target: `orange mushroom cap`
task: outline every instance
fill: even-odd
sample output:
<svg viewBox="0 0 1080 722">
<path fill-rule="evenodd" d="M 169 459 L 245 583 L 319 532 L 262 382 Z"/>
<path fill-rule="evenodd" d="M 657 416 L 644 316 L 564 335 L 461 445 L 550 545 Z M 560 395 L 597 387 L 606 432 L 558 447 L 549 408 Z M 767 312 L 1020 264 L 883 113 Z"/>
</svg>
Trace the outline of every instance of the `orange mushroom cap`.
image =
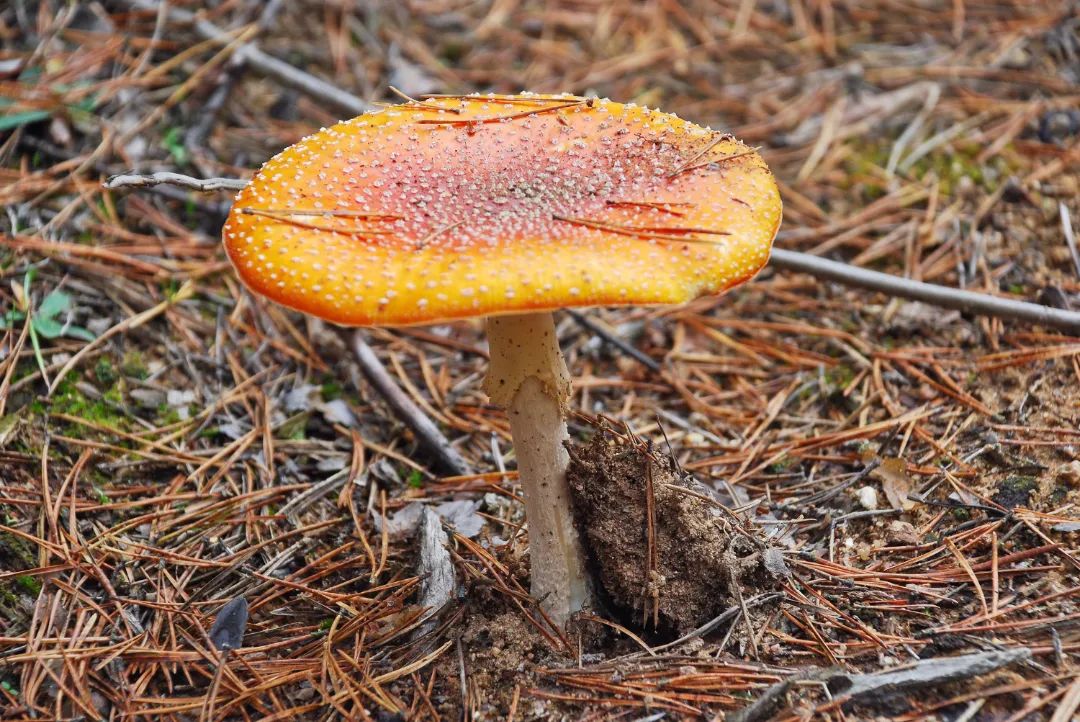
<svg viewBox="0 0 1080 722">
<path fill-rule="evenodd" d="M 522 94 L 435 97 L 375 111 L 317 132 L 270 159 L 238 195 L 223 232 L 227 252 L 243 281 L 255 291 L 285 305 L 345 325 L 409 325 L 467 317 L 597 305 L 675 304 L 729 288 L 750 278 L 765 264 L 782 216 L 776 183 L 759 154 L 729 136 L 645 107 L 581 97 Z"/>
</svg>

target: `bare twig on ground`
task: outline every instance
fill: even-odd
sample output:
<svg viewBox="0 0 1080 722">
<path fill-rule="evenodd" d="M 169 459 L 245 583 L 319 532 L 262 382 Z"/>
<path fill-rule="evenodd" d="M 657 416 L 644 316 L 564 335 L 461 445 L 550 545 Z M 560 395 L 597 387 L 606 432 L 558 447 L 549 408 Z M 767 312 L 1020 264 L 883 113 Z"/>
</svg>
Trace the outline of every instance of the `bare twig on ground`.
<svg viewBox="0 0 1080 722">
<path fill-rule="evenodd" d="M 445 469 L 456 475 L 464 475 L 470 473 L 469 466 L 449 441 L 421 409 L 400 389 L 384 366 L 364 339 L 361 331 L 355 331 L 350 336 L 349 343 L 365 375 L 400 418 L 416 435 L 421 444 L 436 457 Z"/>
<path fill-rule="evenodd" d="M 224 190 L 239 190 L 247 185 L 247 181 L 239 179 L 223 178 L 215 178 L 199 179 L 172 172 L 158 172 L 149 175 L 129 174 L 116 175 L 109 178 L 102 186 L 108 189 L 135 188 L 146 188 L 164 184 L 182 187 L 201 192 L 210 192 Z"/>
<path fill-rule="evenodd" d="M 337 108 L 355 115 L 361 114 L 370 109 L 370 105 L 354 95 L 330 83 L 303 71 L 262 51 L 253 43 L 246 43 L 235 50 L 234 57 L 245 62 L 253 69 L 286 85 L 333 104 Z M 168 12 L 169 20 L 174 23 L 192 26 L 200 36 L 208 40 L 227 42 L 233 38 L 212 23 L 199 18 L 197 14 L 178 8 L 170 8 Z M 159 3 L 146 0 L 128 0 L 128 6 L 142 10 L 158 10 Z"/>
<path fill-rule="evenodd" d="M 569 315 L 580 325 L 592 333 L 601 338 L 654 372 L 659 372 L 661 368 L 660 364 L 646 354 L 613 333 L 604 326 L 585 315 L 573 310 L 568 310 Z"/>
<path fill-rule="evenodd" d="M 922 282 L 873 271 L 799 252 L 773 248 L 770 265 L 786 270 L 806 273 L 848 285 L 884 293 L 891 296 L 916 300 L 946 308 L 995 317 L 1040 324 L 1074 333 L 1080 333 L 1080 313 Z"/>
</svg>

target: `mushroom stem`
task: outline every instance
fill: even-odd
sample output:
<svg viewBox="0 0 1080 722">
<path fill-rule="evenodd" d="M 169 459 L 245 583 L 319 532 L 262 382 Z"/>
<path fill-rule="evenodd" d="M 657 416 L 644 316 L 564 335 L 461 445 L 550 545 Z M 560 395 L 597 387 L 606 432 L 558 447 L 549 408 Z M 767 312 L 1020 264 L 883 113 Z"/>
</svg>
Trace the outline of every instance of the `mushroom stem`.
<svg viewBox="0 0 1080 722">
<path fill-rule="evenodd" d="M 564 627 L 571 615 L 583 608 L 590 597 L 582 546 L 574 522 L 566 473 L 570 458 L 563 444 L 568 437 L 565 418 L 571 391 L 570 377 L 560 350 L 551 312 L 491 317 L 487 323 L 491 363 L 484 387 L 492 401 L 507 409 L 528 520 L 532 594 L 555 623 Z"/>
</svg>

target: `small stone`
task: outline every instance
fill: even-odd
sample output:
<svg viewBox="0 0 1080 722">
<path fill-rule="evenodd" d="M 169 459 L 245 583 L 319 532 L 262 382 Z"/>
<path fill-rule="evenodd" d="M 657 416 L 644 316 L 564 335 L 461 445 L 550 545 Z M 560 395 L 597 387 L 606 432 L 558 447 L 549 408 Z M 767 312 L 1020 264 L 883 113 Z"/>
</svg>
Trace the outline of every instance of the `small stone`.
<svg viewBox="0 0 1080 722">
<path fill-rule="evenodd" d="M 187 389 L 182 390 L 178 389 L 169 389 L 166 394 L 166 401 L 170 407 L 178 408 L 193 403 L 196 397 L 194 391 Z"/>
<path fill-rule="evenodd" d="M 878 494 L 876 489 L 871 486 L 863 486 L 857 492 L 859 504 L 866 510 L 874 510 L 878 508 Z"/>
<path fill-rule="evenodd" d="M 912 524 L 908 522 L 900 520 L 893 520 L 887 529 L 886 538 L 887 543 L 891 545 L 906 546 L 915 546 L 919 544 L 919 539 L 916 531 Z"/>
<path fill-rule="evenodd" d="M 780 548 L 770 547 L 763 552 L 763 563 L 767 571 L 775 577 L 782 579 L 786 579 L 790 578 L 792 574 L 790 570 L 787 566 Z"/>
<path fill-rule="evenodd" d="M 89 318 L 85 324 L 86 328 L 96 335 L 99 336 L 109 329 L 113 325 L 114 321 L 113 319 L 107 316 Z"/>
<path fill-rule="evenodd" d="M 1076 460 L 1062 465 L 1056 471 L 1056 480 L 1062 483 L 1074 487 L 1080 486 L 1080 460 Z"/>
<path fill-rule="evenodd" d="M 154 389 L 140 388 L 136 388 L 129 391 L 129 396 L 141 407 L 155 409 L 165 402 L 166 396 L 162 391 Z"/>
</svg>

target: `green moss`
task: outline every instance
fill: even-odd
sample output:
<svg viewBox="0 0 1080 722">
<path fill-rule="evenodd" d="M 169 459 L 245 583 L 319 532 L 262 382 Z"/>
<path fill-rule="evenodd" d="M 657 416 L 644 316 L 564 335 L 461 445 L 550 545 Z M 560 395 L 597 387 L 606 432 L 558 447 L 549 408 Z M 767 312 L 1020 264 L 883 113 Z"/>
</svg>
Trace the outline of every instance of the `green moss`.
<svg viewBox="0 0 1080 722">
<path fill-rule="evenodd" d="M 105 393 L 101 399 L 90 399 L 78 390 L 73 380 L 65 379 L 60 385 L 53 397 L 52 408 L 53 412 L 72 416 L 107 427 L 120 429 L 126 427 L 127 419 L 124 413 L 115 409 L 110 403 L 119 404 L 122 400 L 118 388 L 114 386 Z M 73 434 L 83 433 L 85 428 L 74 425 L 69 431 Z"/>
<path fill-rule="evenodd" d="M 332 401 L 341 398 L 343 390 L 342 385 L 335 379 L 327 379 L 322 385 L 320 391 L 321 397 L 324 402 Z"/>
<path fill-rule="evenodd" d="M 100 384 L 106 386 L 110 386 L 114 384 L 119 377 L 117 371 L 112 362 L 108 357 L 102 356 L 98 360 L 94 368 L 94 374 Z"/>
<path fill-rule="evenodd" d="M 1002 481 L 992 498 L 995 502 L 1008 509 L 1028 506 L 1033 495 L 1038 487 L 1038 481 L 1034 476 L 1016 475 Z"/>
<path fill-rule="evenodd" d="M 19 596 L 13 592 L 6 586 L 0 584 L 0 610 L 4 610 L 17 608 L 19 603 Z"/>
<path fill-rule="evenodd" d="M 1054 508 L 1067 504 L 1069 489 L 1063 486 L 1058 486 L 1051 491 L 1047 500 L 1047 507 Z"/>
<path fill-rule="evenodd" d="M 7 532 L 2 532 L 0 535 L 0 559 L 7 558 L 12 558 L 16 559 L 24 565 L 29 568 L 37 565 L 37 557 L 30 543 L 19 537 Z"/>
<path fill-rule="evenodd" d="M 122 406 L 124 402 L 124 396 L 120 386 L 119 385 L 115 385 L 105 391 L 103 395 L 103 400 L 113 405 L 118 405 Z"/>
<path fill-rule="evenodd" d="M 137 351 L 131 351 L 125 354 L 121 364 L 121 370 L 124 375 L 139 379 L 144 379 L 148 377 L 149 373 L 144 361 L 141 353 Z"/>
<path fill-rule="evenodd" d="M 177 423 L 183 420 L 177 408 L 171 406 L 167 403 L 163 402 L 157 408 L 157 414 L 156 421 L 158 425 L 165 426 Z"/>
<path fill-rule="evenodd" d="M 282 439 L 293 440 L 302 440 L 306 438 L 306 426 L 311 414 L 307 411 L 298 413 L 284 421 L 277 429 L 277 437 Z"/>
<path fill-rule="evenodd" d="M 783 473 L 798 463 L 796 458 L 785 455 L 778 460 L 767 467 L 768 473 L 777 474 Z"/>
<path fill-rule="evenodd" d="M 958 189 L 961 179 L 967 177 L 975 186 L 991 193 L 1007 177 L 1017 171 L 1016 153 L 1009 147 L 986 161 L 980 161 L 979 156 L 986 147 L 982 144 L 961 140 L 955 140 L 918 159 L 905 173 L 914 178 L 928 181 L 935 176 L 938 180 L 940 192 L 946 196 L 954 196 Z M 868 201 L 882 196 L 887 190 L 882 179 L 896 140 L 891 136 L 852 140 L 851 152 L 845 161 L 847 180 L 839 185 L 842 190 L 857 191 Z"/>
<path fill-rule="evenodd" d="M 29 575 L 20 575 L 15 578 L 17 584 L 36 598 L 40 593 L 42 588 L 42 584 L 36 577 Z"/>
<path fill-rule="evenodd" d="M 447 40 L 442 46 L 439 53 L 446 62 L 451 65 L 455 65 L 459 63 L 468 50 L 468 46 L 464 43 L 456 40 Z"/>
<path fill-rule="evenodd" d="M 846 365 L 840 365 L 830 368 L 826 373 L 826 379 L 828 383 L 844 391 L 849 386 L 856 376 L 854 369 Z"/>
</svg>

